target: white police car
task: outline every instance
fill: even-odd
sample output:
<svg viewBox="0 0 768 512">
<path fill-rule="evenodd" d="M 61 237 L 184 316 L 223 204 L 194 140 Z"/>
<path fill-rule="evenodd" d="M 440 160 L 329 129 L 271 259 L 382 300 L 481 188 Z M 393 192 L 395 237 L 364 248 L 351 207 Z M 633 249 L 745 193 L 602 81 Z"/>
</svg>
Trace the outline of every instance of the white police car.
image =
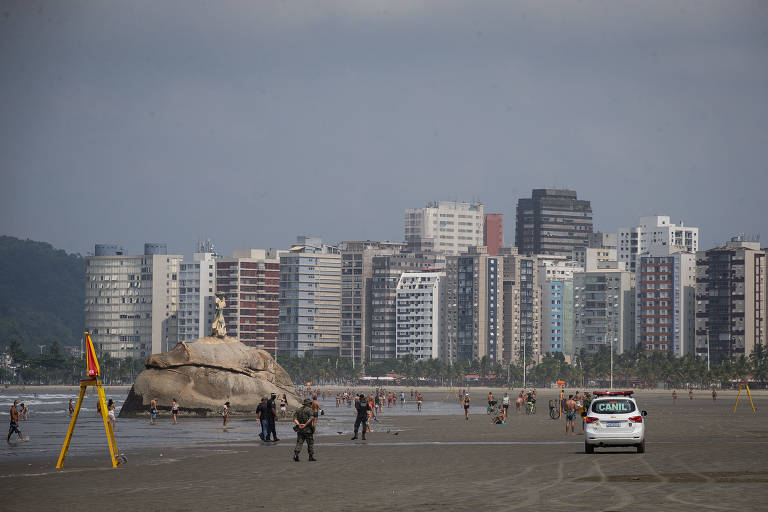
<svg viewBox="0 0 768 512">
<path fill-rule="evenodd" d="M 609 391 L 607 392 L 595 392 L 585 416 L 585 453 L 594 453 L 595 447 L 613 447 L 632 446 L 636 447 L 638 453 L 645 453 L 645 428 L 644 417 L 648 412 L 639 410 L 631 391 Z"/>
</svg>

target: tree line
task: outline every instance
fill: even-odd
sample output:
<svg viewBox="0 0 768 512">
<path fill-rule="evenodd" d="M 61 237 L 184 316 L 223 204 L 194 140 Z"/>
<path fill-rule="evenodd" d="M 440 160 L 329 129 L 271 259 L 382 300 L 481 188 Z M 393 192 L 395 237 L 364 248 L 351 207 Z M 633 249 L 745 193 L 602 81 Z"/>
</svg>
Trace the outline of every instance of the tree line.
<svg viewBox="0 0 768 512">
<path fill-rule="evenodd" d="M 448 363 L 438 359 L 416 360 L 413 356 L 354 364 L 350 359 L 331 356 L 314 356 L 310 351 L 302 357 L 279 356 L 279 362 L 297 385 L 308 383 L 343 385 L 357 383 L 362 376 L 382 377 L 392 373 L 403 377 L 398 382 L 409 385 L 465 386 L 475 384 L 516 387 L 528 386 L 548 387 L 560 380 L 566 381 L 568 387 L 607 387 L 610 381 L 610 349 L 602 346 L 597 352 L 591 353 L 581 350 L 569 365 L 561 353 L 544 355 L 539 363 L 516 361 L 508 363 L 494 362 L 487 357 L 477 360 Z M 768 351 L 759 343 L 749 356 L 708 366 L 706 359 L 689 354 L 679 359 L 670 353 L 646 352 L 639 346 L 613 358 L 613 387 L 729 388 L 748 378 L 755 388 L 765 387 L 768 377 Z M 1 377 L 2 383 L 54 385 L 76 385 L 85 374 L 84 358 L 68 356 L 62 353 L 60 345 L 55 341 L 38 355 L 29 355 L 16 340 L 11 343 L 8 351 L 12 364 L 3 364 Z M 103 382 L 109 385 L 131 385 L 136 375 L 145 369 L 144 360 L 133 358 L 113 358 L 107 353 L 98 354 Z"/>
</svg>

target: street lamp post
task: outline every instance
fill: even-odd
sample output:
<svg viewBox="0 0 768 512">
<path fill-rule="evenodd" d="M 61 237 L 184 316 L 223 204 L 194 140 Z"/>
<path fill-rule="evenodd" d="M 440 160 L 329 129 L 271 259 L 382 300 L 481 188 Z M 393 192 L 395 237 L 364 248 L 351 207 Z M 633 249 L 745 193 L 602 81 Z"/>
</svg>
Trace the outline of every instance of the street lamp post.
<svg viewBox="0 0 768 512">
<path fill-rule="evenodd" d="M 613 387 L 613 338 L 611 335 L 610 342 L 610 388 L 612 391 Z M 604 335 L 604 345 L 607 340 L 608 336 L 608 331 L 606 331 Z"/>
</svg>

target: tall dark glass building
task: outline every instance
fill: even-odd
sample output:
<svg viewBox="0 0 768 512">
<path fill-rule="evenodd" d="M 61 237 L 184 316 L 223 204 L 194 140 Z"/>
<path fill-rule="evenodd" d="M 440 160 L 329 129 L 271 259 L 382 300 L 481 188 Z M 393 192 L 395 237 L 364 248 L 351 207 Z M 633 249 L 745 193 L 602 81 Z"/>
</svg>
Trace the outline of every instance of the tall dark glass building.
<svg viewBox="0 0 768 512">
<path fill-rule="evenodd" d="M 590 201 L 577 199 L 577 191 L 556 189 L 534 189 L 531 198 L 522 198 L 518 200 L 515 244 L 520 255 L 532 255 L 537 254 L 566 256 L 571 259 L 573 247 L 588 247 L 590 235 L 593 229 L 592 211 Z"/>
</svg>

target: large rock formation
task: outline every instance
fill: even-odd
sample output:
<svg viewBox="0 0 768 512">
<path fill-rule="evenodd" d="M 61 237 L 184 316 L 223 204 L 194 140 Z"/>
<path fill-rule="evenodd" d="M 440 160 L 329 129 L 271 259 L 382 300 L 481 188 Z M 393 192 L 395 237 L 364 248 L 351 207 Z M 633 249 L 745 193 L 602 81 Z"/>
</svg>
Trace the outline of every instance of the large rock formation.
<svg viewBox="0 0 768 512">
<path fill-rule="evenodd" d="M 220 411 L 224 403 L 229 401 L 232 413 L 253 414 L 262 397 L 275 393 L 279 396 L 286 395 L 289 407 L 296 407 L 300 405 L 291 379 L 282 367 L 265 351 L 249 347 L 232 338 L 206 337 L 191 343 L 180 342 L 171 351 L 150 356 L 145 363 L 147 369 L 138 375 L 120 412 L 120 417 L 133 416 L 147 412 L 152 398 L 157 398 L 159 409 L 169 410 L 173 398 L 178 401 L 181 413 L 203 415 Z"/>
</svg>

